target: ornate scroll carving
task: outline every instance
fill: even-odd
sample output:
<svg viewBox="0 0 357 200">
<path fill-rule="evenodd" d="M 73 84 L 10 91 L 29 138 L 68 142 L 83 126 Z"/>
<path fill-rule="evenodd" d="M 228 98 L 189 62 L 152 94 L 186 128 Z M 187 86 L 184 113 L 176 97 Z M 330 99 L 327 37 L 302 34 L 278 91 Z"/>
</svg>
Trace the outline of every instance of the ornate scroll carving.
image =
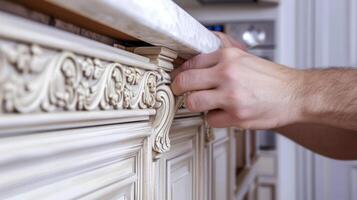
<svg viewBox="0 0 357 200">
<path fill-rule="evenodd" d="M 169 71 L 173 69 L 173 65 L 172 62 L 177 58 L 177 54 L 173 51 L 164 47 L 135 47 L 129 49 L 133 52 L 150 58 L 150 62 L 160 67 L 159 74 L 160 74 L 159 83 L 157 89 L 156 103 L 157 113 L 156 117 L 154 121 L 154 130 L 155 136 L 153 144 L 153 149 L 157 152 L 162 153 L 168 151 L 170 148 L 169 131 L 175 114 L 177 110 L 182 103 L 182 98 L 178 97 L 176 100 L 176 107 L 174 97 L 169 87 L 166 85 L 170 83 L 170 76 L 163 70 L 167 70 Z"/>
<path fill-rule="evenodd" d="M 215 136 L 213 130 L 213 128 L 209 126 L 207 121 L 206 116 L 204 122 L 204 127 L 205 139 L 206 143 L 209 143 L 215 140 Z"/>
<path fill-rule="evenodd" d="M 162 71 L 160 71 L 161 78 L 161 82 L 164 84 L 160 84 L 157 89 L 157 94 L 156 98 L 157 102 L 156 105 L 157 111 L 157 115 L 155 119 L 153 124 L 155 128 L 154 130 L 155 140 L 153 145 L 153 149 L 157 152 L 162 153 L 167 151 L 170 149 L 169 130 L 173 120 L 175 112 L 174 107 L 174 97 L 169 87 L 165 85 L 165 83 L 168 83 L 170 79 L 166 73 Z"/>
<path fill-rule="evenodd" d="M 138 109 L 155 108 L 157 112 L 154 121 L 155 144 L 153 149 L 158 152 L 166 152 L 170 146 L 168 134 L 174 115 L 174 98 L 168 85 L 170 81 L 169 75 L 162 70 L 150 71 L 140 69 L 114 62 L 110 62 L 80 55 L 70 52 L 44 48 L 37 45 L 24 44 L 0 39 L 0 113 L 30 113 L 53 112 L 80 111 L 103 110 Z"/>
</svg>

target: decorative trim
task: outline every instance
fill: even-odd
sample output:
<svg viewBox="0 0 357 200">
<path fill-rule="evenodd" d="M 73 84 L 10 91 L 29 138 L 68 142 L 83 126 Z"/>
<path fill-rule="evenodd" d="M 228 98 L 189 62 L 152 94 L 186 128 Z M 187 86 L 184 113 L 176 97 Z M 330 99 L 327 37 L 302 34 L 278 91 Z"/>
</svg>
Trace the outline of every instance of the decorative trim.
<svg viewBox="0 0 357 200">
<path fill-rule="evenodd" d="M 205 139 L 206 143 L 210 143 L 215 140 L 215 136 L 214 133 L 213 128 L 208 125 L 207 119 L 204 120 Z"/>
<path fill-rule="evenodd" d="M 18 43 L 4 41 L 0 40 L 0 53 L 2 66 L 1 71 L 2 76 L 0 80 L 3 84 L 1 91 L 1 112 L 6 113 L 16 112 L 23 113 L 65 111 L 94 110 L 137 109 L 154 108 L 156 101 L 156 91 L 158 87 L 166 82 L 161 73 L 154 71 L 146 71 L 117 63 L 103 61 L 103 60 L 81 56 L 66 51 L 58 52 L 35 45 L 29 45 Z"/>
<path fill-rule="evenodd" d="M 156 152 L 161 153 L 168 151 L 170 147 L 169 131 L 175 114 L 183 102 L 183 97 L 178 97 L 175 99 L 169 87 L 165 85 L 160 85 L 157 89 L 157 94 L 156 99 L 157 103 L 155 107 L 157 110 L 157 116 L 154 122 L 154 134 L 155 136 L 153 144 L 153 148 Z M 140 55 L 150 58 L 150 62 L 158 66 L 160 70 L 158 70 L 161 78 L 161 81 L 169 84 L 170 76 L 164 71 L 171 71 L 173 68 L 173 61 L 178 57 L 176 52 L 164 47 L 134 47 L 126 49 Z"/>
<path fill-rule="evenodd" d="M 156 137 L 155 138 L 153 149 L 157 152 L 162 153 L 167 151 L 170 149 L 170 145 L 169 132 L 175 115 L 179 108 L 182 107 L 184 98 L 185 97 L 181 96 L 174 98 L 174 97 L 171 91 L 168 87 L 159 87 L 157 93 L 157 102 L 163 103 L 163 105 L 158 107 L 157 113 L 157 117 L 154 122 L 154 127 L 157 127 L 154 132 Z"/>
<path fill-rule="evenodd" d="M 105 110 L 138 109 L 146 109 L 153 108 L 157 110 L 154 122 L 154 132 L 156 137 L 153 149 L 160 153 L 167 151 L 171 145 L 168 136 L 168 132 L 174 117 L 174 97 L 168 85 L 170 81 L 170 75 L 161 69 L 155 70 L 145 70 L 136 68 L 116 62 L 111 62 L 77 54 L 67 51 L 60 51 L 33 44 L 28 44 L 0 39 L 0 113 L 8 114 L 13 113 L 38 113 Z"/>
<path fill-rule="evenodd" d="M 162 84 L 157 87 L 156 102 L 157 113 L 154 122 L 154 130 L 155 140 L 153 144 L 153 150 L 159 153 L 163 153 L 169 150 L 170 146 L 169 131 L 174 118 L 175 112 L 175 108 L 174 97 L 169 87 Z M 161 69 L 162 79 L 163 82 L 167 81 L 169 77 L 164 76 L 170 76 Z M 170 82 L 165 82 L 168 83 Z"/>
<path fill-rule="evenodd" d="M 174 69 L 174 65 L 173 64 L 174 60 L 178 57 L 177 53 L 170 49 L 163 47 L 154 47 L 149 46 L 145 47 L 139 47 L 127 48 L 125 49 L 133 52 L 133 53 L 141 55 L 150 58 L 150 62 L 165 70 L 170 71 Z"/>
</svg>

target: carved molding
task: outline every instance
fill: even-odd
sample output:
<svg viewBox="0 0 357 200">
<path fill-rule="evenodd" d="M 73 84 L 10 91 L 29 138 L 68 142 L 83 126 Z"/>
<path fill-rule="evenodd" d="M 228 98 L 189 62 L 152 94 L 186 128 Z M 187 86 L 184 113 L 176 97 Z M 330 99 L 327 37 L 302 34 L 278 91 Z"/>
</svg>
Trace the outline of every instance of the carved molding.
<svg viewBox="0 0 357 200">
<path fill-rule="evenodd" d="M 205 139 L 206 143 L 209 143 L 215 140 L 215 136 L 214 133 L 213 128 L 209 126 L 206 118 L 206 116 L 205 114 L 204 127 Z"/>
<path fill-rule="evenodd" d="M 134 109 L 143 109 L 152 108 L 157 110 L 154 122 L 155 143 L 152 149 L 161 153 L 167 151 L 170 147 L 168 132 L 174 117 L 175 109 L 174 97 L 169 87 L 170 77 L 166 72 L 160 69 L 150 71 L 136 68 L 116 62 L 109 62 L 104 60 L 78 55 L 72 52 L 51 49 L 32 44 L 27 44 L 4 40 L 0 40 L 0 114 L 15 113 L 32 113 L 55 112 L 82 111 L 105 110 Z"/>
<path fill-rule="evenodd" d="M 155 140 L 153 144 L 153 148 L 155 152 L 162 153 L 167 151 L 170 149 L 170 145 L 169 132 L 175 114 L 174 105 L 175 105 L 174 101 L 174 97 L 169 87 L 165 86 L 166 85 L 162 85 L 158 87 L 156 99 L 157 101 L 157 114 L 153 124 L 155 128 L 154 129 Z"/>
</svg>

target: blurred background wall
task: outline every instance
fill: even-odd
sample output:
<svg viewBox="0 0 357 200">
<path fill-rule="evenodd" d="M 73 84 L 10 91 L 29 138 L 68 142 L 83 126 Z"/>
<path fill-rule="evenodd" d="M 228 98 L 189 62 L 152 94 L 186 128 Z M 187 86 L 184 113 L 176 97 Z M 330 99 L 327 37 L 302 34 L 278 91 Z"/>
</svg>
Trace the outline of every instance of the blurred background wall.
<svg viewBox="0 0 357 200">
<path fill-rule="evenodd" d="M 225 32 L 250 46 L 250 52 L 262 57 L 284 64 L 298 68 L 333 67 L 357 66 L 357 0 L 283 0 L 270 2 L 246 3 L 232 3 L 226 4 L 221 2 L 209 3 L 199 0 L 177 0 L 177 3 L 210 29 Z M 257 151 L 257 168 L 250 166 L 248 172 L 257 169 L 256 177 L 250 182 L 244 182 L 254 188 L 254 194 L 237 195 L 237 199 L 255 199 L 262 200 L 268 199 L 291 200 L 357 200 L 357 162 L 336 161 L 315 154 L 283 137 L 264 131 L 256 132 L 255 144 Z M 237 185 L 242 179 L 238 178 Z M 239 147 L 237 147 L 237 154 L 239 154 Z M 236 193 L 239 193 L 239 186 Z"/>
</svg>

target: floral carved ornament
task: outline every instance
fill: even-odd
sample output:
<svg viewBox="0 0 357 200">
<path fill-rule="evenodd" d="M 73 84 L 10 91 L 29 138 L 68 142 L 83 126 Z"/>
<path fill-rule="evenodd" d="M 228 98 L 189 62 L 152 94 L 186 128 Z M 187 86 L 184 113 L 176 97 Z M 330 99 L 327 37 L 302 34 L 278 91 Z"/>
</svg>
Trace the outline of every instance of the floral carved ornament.
<svg viewBox="0 0 357 200">
<path fill-rule="evenodd" d="M 107 110 L 138 109 L 155 109 L 156 113 L 153 124 L 155 139 L 152 150 L 161 153 L 170 149 L 170 143 L 168 135 L 170 126 L 173 120 L 175 108 L 173 95 L 169 88 L 170 76 L 164 71 L 160 69 L 154 70 L 145 70 L 122 64 L 76 54 L 72 52 L 49 49 L 36 45 L 24 44 L 0 39 L 0 113 L 4 114 L 11 113 L 34 113 L 80 111 Z"/>
</svg>

